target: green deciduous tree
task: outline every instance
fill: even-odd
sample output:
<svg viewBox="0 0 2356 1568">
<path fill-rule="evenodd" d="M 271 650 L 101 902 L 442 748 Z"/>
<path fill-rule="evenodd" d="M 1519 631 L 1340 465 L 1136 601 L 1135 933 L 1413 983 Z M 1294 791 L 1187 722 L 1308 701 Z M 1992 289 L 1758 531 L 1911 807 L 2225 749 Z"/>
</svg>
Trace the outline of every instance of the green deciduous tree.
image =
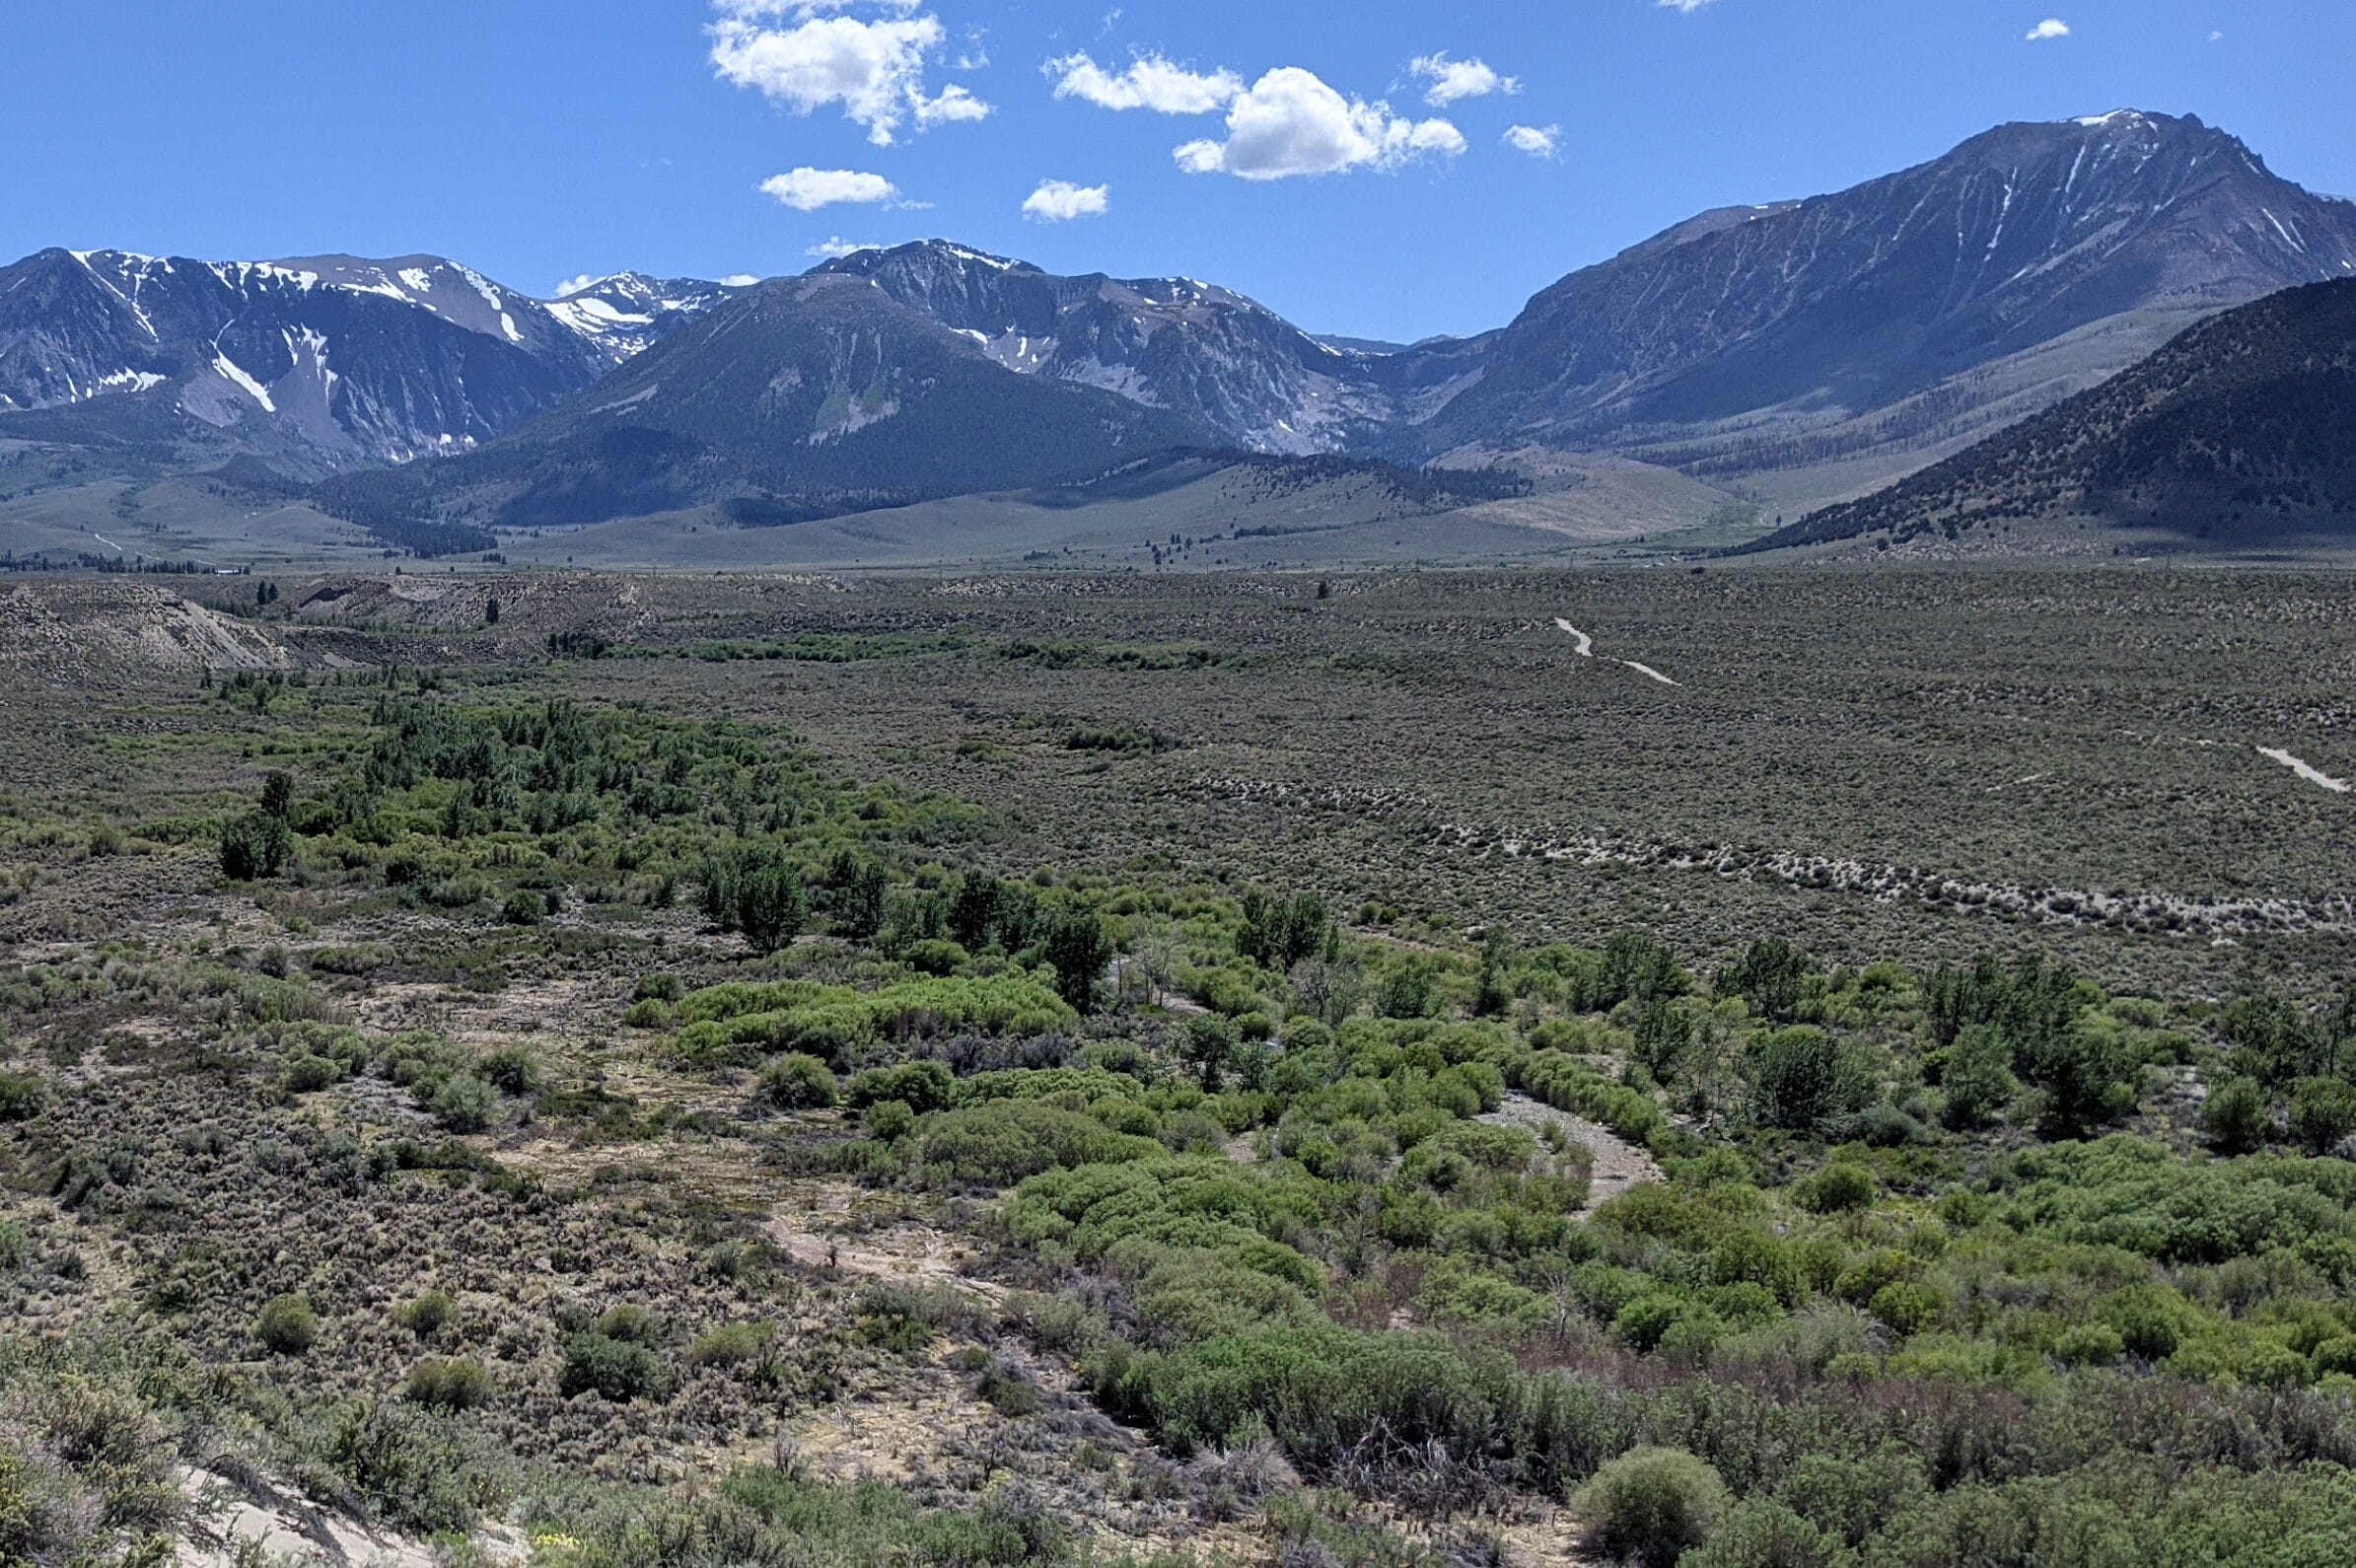
<svg viewBox="0 0 2356 1568">
<path fill-rule="evenodd" d="M 1115 954 L 1114 944 L 1103 920 L 1092 911 L 1068 907 L 1052 916 L 1043 943 L 1043 955 L 1055 972 L 1057 992 L 1075 1009 L 1086 1014 L 1094 1009 L 1100 987 Z"/>
</svg>

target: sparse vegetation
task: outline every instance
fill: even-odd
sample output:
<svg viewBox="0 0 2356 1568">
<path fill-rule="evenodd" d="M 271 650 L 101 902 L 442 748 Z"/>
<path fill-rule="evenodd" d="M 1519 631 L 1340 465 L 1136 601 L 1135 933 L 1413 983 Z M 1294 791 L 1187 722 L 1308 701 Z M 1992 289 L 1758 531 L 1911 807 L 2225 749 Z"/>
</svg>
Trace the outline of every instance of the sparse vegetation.
<svg viewBox="0 0 2356 1568">
<path fill-rule="evenodd" d="M 503 1525 L 551 1561 L 1107 1562 L 1151 1541 L 1398 1565 L 1496 1560 L 1496 1532 L 1525 1529 L 1626 1560 L 1714 1564 L 2070 1560 L 2087 1539 L 2123 1560 L 2263 1565 L 2356 1526 L 2356 1314 L 2355 1054 L 2337 931 L 2226 913 L 2224 890 L 2114 919 L 2052 900 L 2166 869 L 2098 803 L 2045 800 L 2004 831 L 2053 833 L 2038 894 L 1999 913 L 1745 850 L 1754 839 L 1905 856 L 2030 886 L 1997 830 L 1944 822 L 1935 769 L 1894 805 L 1852 735 L 1741 776 L 1753 798 L 1709 809 L 1675 769 L 1596 754 L 1579 773 L 1597 842 L 1503 825 L 1574 809 L 1552 778 L 1499 777 L 1419 682 L 1430 643 L 1503 690 L 1532 671 L 1662 748 L 1704 721 L 1741 771 L 1766 732 L 1702 703 L 1719 645 L 1696 645 L 1682 717 L 1638 718 L 1514 601 L 1476 620 L 1450 584 L 1386 589 L 1441 634 L 1388 640 L 1373 589 L 1334 582 L 1347 632 L 1226 605 L 1235 635 L 1184 634 L 1109 591 L 1087 656 L 1023 600 L 944 637 L 930 586 L 795 599 L 793 619 L 648 621 L 627 646 L 845 637 L 859 658 L 800 660 L 789 735 L 747 659 L 546 659 L 545 633 L 586 619 L 530 580 L 500 590 L 506 665 L 422 669 L 400 632 L 338 633 L 380 665 L 227 677 L 103 698 L 121 766 L 0 780 L 9 960 L 0 971 L 0 1531 L 34 1561 L 99 1518 L 118 1558 L 178 1524 L 174 1462 L 254 1478 L 420 1538 Z M 2267 808 L 2217 827 L 2248 879 L 2288 887 L 2317 872 L 2302 783 L 2249 764 Z M 226 836 L 263 820 L 285 834 L 277 867 L 227 881 Z M 1384 728 L 1381 754 L 1334 754 L 1325 702 Z M 1171 737 L 1169 747 L 1070 748 L 1087 731 Z M 1936 722 L 1985 748 L 1975 696 Z M 1111 657 L 1190 642 L 1219 660 Z M 1660 854 L 1620 836 L 1654 816 Z"/>
</svg>

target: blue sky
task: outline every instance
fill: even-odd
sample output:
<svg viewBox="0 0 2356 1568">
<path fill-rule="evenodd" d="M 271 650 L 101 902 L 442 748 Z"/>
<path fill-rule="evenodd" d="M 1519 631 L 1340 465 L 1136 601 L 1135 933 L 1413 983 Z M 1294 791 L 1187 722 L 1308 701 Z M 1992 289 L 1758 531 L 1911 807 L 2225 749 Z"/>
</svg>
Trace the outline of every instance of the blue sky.
<svg viewBox="0 0 2356 1568">
<path fill-rule="evenodd" d="M 943 235 L 1062 271 L 1193 275 L 1243 289 L 1316 330 L 1405 338 L 1501 324 L 1539 287 L 1702 208 L 1830 190 L 1930 157 L 1990 124 L 2134 107 L 2198 114 L 2241 135 L 2280 173 L 2319 189 L 2356 195 L 2356 6 L 2337 0 L 5 0 L 0 18 L 0 249 L 12 257 L 55 243 L 240 259 L 322 251 L 446 253 L 534 294 L 581 273 L 777 274 L 813 265 L 813 247 Z"/>
</svg>

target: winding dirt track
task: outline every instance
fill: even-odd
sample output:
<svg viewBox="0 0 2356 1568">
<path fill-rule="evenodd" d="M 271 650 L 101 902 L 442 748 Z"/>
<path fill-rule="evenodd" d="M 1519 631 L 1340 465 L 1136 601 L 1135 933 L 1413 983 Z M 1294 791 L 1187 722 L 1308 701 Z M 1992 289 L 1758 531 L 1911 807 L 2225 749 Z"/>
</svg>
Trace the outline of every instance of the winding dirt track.
<svg viewBox="0 0 2356 1568">
<path fill-rule="evenodd" d="M 1554 618 L 1554 627 L 1578 640 L 1575 652 L 1581 658 L 1594 658 L 1594 640 L 1592 636 L 1574 625 L 1566 618 L 1558 616 Z M 1622 666 L 1664 685 L 1678 688 L 1681 683 L 1644 663 L 1615 658 L 1608 661 Z"/>
</svg>

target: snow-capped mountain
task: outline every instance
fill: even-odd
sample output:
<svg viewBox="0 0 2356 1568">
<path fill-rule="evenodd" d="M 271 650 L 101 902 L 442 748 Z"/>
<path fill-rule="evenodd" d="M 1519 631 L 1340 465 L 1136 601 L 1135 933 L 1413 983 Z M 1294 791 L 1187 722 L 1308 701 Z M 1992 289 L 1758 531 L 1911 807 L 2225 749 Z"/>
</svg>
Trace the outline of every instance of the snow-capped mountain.
<svg viewBox="0 0 2356 1568">
<path fill-rule="evenodd" d="M 338 255 L 256 262 L 216 262 L 107 250 L 45 250 L 0 271 L 0 416 L 14 432 L 138 449 L 157 457 L 258 453 L 304 472 L 468 450 L 551 406 L 728 292 L 715 284 L 661 284 L 639 305 L 635 280 L 613 279 L 572 300 L 547 305 L 446 259 L 423 255 L 381 260 Z"/>
<path fill-rule="evenodd" d="M 328 506 L 350 517 L 436 517 L 479 526 L 551 527 L 725 503 L 768 521 L 790 521 L 968 491 L 1019 487 L 1180 449 L 1217 446 L 1218 435 L 1189 418 L 1076 382 L 1011 372 L 974 342 L 855 276 L 816 273 L 747 287 L 620 367 L 591 391 L 480 449 L 449 460 L 340 476 L 321 488 Z"/>
<path fill-rule="evenodd" d="M 599 349 L 613 366 L 639 354 L 677 328 L 750 286 L 741 281 L 716 282 L 688 279 L 658 279 L 636 272 L 622 272 L 568 290 L 545 308 L 556 321 Z"/>
<path fill-rule="evenodd" d="M 1068 277 L 940 240 L 851 254 L 808 274 L 853 285 L 972 345 L 977 362 L 1032 380 L 1110 392 L 1217 443 L 1280 454 L 1346 452 L 1405 459 L 1533 449 L 1607 450 L 1710 475 L 1812 472 L 1791 493 L 1820 496 L 1905 471 L 2126 368 L 2192 321 L 2288 286 L 2356 275 L 2356 208 L 2276 178 L 2244 143 L 2193 118 L 2124 110 L 2066 122 L 2000 126 L 1926 164 L 1827 196 L 1707 211 L 1549 287 L 1498 331 L 1396 348 L 1313 336 L 1242 294 L 1188 278 Z M 134 449 L 150 461 L 252 451 L 306 473 L 466 451 L 550 411 L 607 377 L 629 388 L 632 423 L 663 429 L 662 401 L 705 396 L 676 380 L 642 386 L 619 373 L 687 326 L 743 303 L 747 286 L 617 273 L 542 303 L 435 256 L 233 263 L 50 249 L 0 271 L 0 432 Z M 897 328 L 868 342 L 871 356 L 923 340 Z M 859 385 L 901 385 L 900 367 L 877 360 Z M 991 378 L 960 375 L 962 390 L 993 398 Z M 579 408 L 610 405 L 601 387 Z"/>
<path fill-rule="evenodd" d="M 1189 278 L 1115 279 L 1101 273 L 1067 278 L 943 241 L 929 241 L 836 258 L 817 271 L 868 279 L 892 298 L 970 339 L 1007 370 L 1090 385 L 1199 420 L 1239 446 L 1265 452 L 1302 454 L 1345 447 L 1394 417 L 1393 400 L 1369 374 L 1374 355 L 1327 345 L 1242 294 Z"/>
</svg>

